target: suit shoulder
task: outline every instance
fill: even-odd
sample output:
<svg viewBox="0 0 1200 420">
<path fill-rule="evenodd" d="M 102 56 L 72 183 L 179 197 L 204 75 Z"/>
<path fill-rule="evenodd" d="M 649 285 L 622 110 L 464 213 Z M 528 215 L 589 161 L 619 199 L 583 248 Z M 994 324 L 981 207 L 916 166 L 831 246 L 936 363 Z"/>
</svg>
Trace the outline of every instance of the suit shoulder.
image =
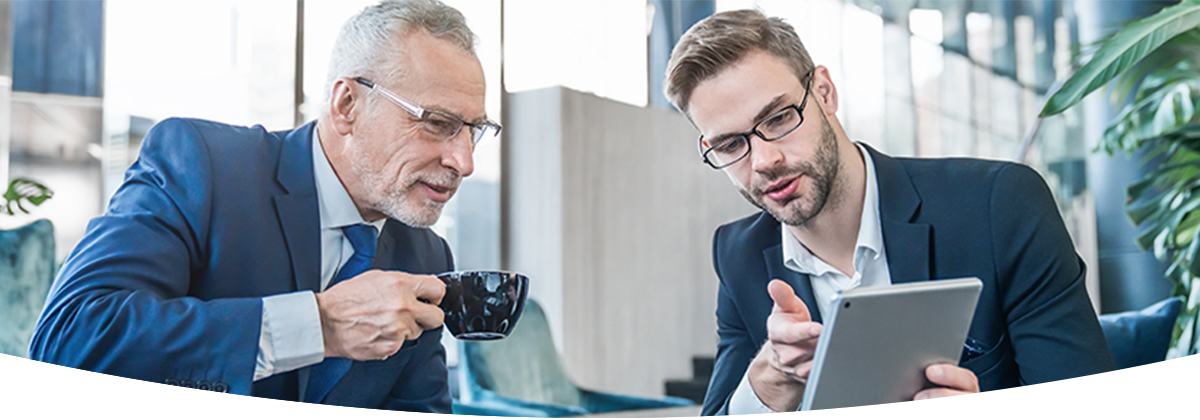
<svg viewBox="0 0 1200 420">
<path fill-rule="evenodd" d="M 961 189 L 983 193 L 991 190 L 985 186 L 992 186 L 999 180 L 1014 176 L 1022 182 L 1033 179 L 1041 179 L 1040 175 L 1030 167 L 1018 162 L 969 158 L 941 158 L 935 159 L 913 158 L 897 158 L 918 186 L 924 184 L 935 185 L 940 189 Z"/>
<path fill-rule="evenodd" d="M 741 249 L 755 249 L 760 250 L 778 244 L 780 239 L 780 223 L 766 212 L 760 212 L 726 224 L 719 227 L 714 235 L 714 250 L 718 255 Z"/>
</svg>

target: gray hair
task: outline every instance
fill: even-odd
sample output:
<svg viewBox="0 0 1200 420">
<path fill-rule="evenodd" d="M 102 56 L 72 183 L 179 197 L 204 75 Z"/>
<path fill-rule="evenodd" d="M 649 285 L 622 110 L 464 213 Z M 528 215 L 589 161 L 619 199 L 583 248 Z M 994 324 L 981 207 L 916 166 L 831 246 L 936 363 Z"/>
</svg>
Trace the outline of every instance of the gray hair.
<svg viewBox="0 0 1200 420">
<path fill-rule="evenodd" d="M 326 77 L 324 103 L 328 104 L 334 82 L 340 77 L 363 77 L 378 83 L 389 80 L 404 69 L 383 69 L 384 65 L 399 62 L 405 48 L 395 49 L 395 44 L 402 41 L 404 36 L 416 29 L 423 29 L 433 36 L 451 43 L 466 52 L 475 54 L 476 36 L 467 25 L 464 16 L 457 10 L 437 0 L 385 0 L 378 4 L 368 6 L 344 23 L 334 44 Z M 321 106 L 321 115 L 328 114 L 328 106 Z"/>
<path fill-rule="evenodd" d="M 792 26 L 777 17 L 767 17 L 759 10 L 737 10 L 715 14 L 695 24 L 682 36 L 674 48 L 667 67 L 663 93 L 677 108 L 686 113 L 691 94 L 697 86 L 738 61 L 751 51 L 760 50 L 785 60 L 802 83 L 806 82 L 806 77 L 815 67 L 806 50 Z"/>
</svg>

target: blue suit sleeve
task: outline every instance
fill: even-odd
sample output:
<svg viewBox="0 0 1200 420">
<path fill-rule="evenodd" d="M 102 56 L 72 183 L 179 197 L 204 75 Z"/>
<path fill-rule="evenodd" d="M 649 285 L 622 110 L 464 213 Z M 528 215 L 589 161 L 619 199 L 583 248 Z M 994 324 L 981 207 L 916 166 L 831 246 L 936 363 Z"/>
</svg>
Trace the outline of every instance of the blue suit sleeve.
<svg viewBox="0 0 1200 420">
<path fill-rule="evenodd" d="M 702 416 L 728 415 L 729 400 L 744 376 L 745 372 L 760 346 L 752 341 L 734 300 L 725 284 L 720 267 L 719 252 L 723 227 L 717 230 L 713 240 L 713 258 L 715 271 L 721 279 L 718 295 L 717 316 L 719 341 L 713 374 L 706 393 L 702 410 Z"/>
<path fill-rule="evenodd" d="M 31 343 L 31 359 L 130 378 L 203 387 L 246 395 L 250 394 L 260 323 L 247 321 L 261 318 L 261 299 L 254 297 L 203 300 L 188 296 L 193 272 L 203 269 L 210 218 L 211 188 L 210 157 L 203 140 L 188 121 L 167 120 L 153 128 L 145 138 L 139 160 L 128 170 L 125 181 L 112 198 L 107 213 L 91 221 L 85 235 L 64 264 L 51 290 Z"/>
<path fill-rule="evenodd" d="M 1113 369 L 1113 362 L 1086 290 L 1085 279 L 1085 265 L 1076 253 L 1052 195 L 1039 175 L 1024 165 L 1008 165 L 997 174 L 990 200 L 991 227 L 998 273 L 1003 298 L 1009 337 L 1011 341 L 1022 384 L 1039 383 L 1099 373 Z"/>
</svg>

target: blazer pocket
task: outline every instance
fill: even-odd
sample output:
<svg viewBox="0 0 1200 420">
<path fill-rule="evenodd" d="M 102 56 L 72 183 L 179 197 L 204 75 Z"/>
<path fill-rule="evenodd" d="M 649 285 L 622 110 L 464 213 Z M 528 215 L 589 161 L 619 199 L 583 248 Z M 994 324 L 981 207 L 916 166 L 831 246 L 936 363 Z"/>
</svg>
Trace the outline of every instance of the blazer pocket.
<svg viewBox="0 0 1200 420">
<path fill-rule="evenodd" d="M 964 361 L 959 364 L 959 366 L 970 370 L 975 373 L 977 377 L 984 376 L 1001 365 L 1004 360 L 1010 358 L 1011 350 L 1011 346 L 1007 342 L 1006 333 L 997 340 L 997 344 L 989 348 L 985 349 L 979 354 L 973 357 L 969 357 Z M 975 345 L 979 345 L 978 341 L 969 338 L 964 352 L 969 353 L 972 346 L 970 342 L 975 341 Z"/>
</svg>

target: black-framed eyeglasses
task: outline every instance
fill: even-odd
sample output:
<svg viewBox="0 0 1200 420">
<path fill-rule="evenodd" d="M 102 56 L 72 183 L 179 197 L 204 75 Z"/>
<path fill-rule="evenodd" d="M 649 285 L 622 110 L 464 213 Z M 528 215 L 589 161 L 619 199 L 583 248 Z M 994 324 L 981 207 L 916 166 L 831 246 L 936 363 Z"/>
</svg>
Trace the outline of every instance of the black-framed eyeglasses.
<svg viewBox="0 0 1200 420">
<path fill-rule="evenodd" d="M 750 154 L 750 136 L 755 135 L 767 142 L 773 141 L 788 135 L 800 126 L 804 121 L 803 112 L 806 106 L 813 77 L 813 73 L 809 73 L 802 102 L 798 105 L 790 105 L 772 114 L 757 122 L 750 131 L 730 135 L 708 142 L 708 148 L 704 150 L 705 142 L 702 134 L 698 139 L 703 161 L 715 169 L 722 169 L 737 163 Z"/>
<path fill-rule="evenodd" d="M 456 116 L 433 110 L 427 110 L 403 98 L 387 89 L 364 78 L 358 77 L 355 81 L 382 95 L 421 120 L 423 129 L 440 140 L 446 140 L 456 136 L 463 126 L 469 127 L 471 138 L 471 143 L 473 147 L 483 140 L 498 137 L 502 127 L 493 121 L 489 120 L 473 123 L 466 122 Z"/>
</svg>

